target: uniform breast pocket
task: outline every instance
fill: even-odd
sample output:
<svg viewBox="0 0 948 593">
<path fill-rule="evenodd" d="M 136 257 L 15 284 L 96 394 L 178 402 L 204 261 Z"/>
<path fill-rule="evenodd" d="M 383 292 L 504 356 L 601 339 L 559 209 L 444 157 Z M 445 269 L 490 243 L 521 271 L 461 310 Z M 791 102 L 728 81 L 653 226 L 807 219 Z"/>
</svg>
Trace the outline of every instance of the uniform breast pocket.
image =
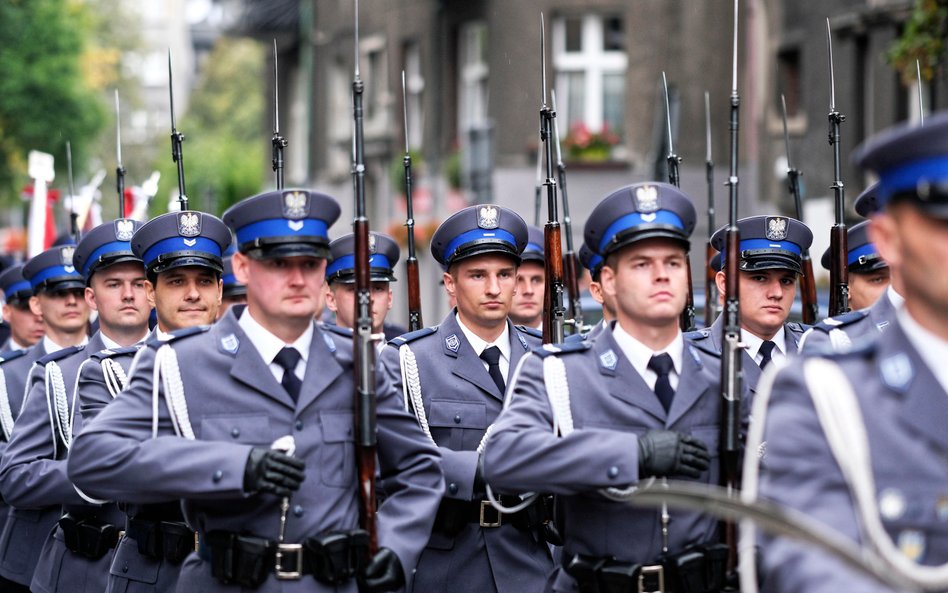
<svg viewBox="0 0 948 593">
<path fill-rule="evenodd" d="M 271 439 L 268 416 L 259 414 L 243 414 L 239 415 L 220 415 L 206 416 L 201 419 L 201 432 L 200 436 L 201 440 L 218 441 L 228 441 L 238 443 L 269 446 Z"/>
<path fill-rule="evenodd" d="M 472 402 L 432 399 L 429 414 L 429 423 L 432 434 L 438 444 L 454 450 L 475 450 L 490 422 L 486 404 L 478 402 Z"/>
<path fill-rule="evenodd" d="M 338 487 L 349 487 L 354 485 L 356 467 L 354 445 L 354 437 L 353 414 L 347 411 L 335 412 L 328 412 L 324 411 L 319 414 L 323 443 L 320 456 L 321 462 L 320 470 L 321 480 L 326 485 Z"/>
</svg>

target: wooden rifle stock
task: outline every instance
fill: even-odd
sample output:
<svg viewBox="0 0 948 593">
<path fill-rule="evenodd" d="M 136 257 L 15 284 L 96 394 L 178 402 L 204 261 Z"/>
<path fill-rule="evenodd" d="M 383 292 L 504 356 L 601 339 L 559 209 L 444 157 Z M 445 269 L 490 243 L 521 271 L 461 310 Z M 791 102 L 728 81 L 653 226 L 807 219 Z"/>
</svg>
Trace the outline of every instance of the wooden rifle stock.
<svg viewBox="0 0 948 593">
<path fill-rule="evenodd" d="M 555 221 L 548 221 L 544 229 L 544 252 L 546 260 L 546 283 L 544 295 L 543 318 L 543 343 L 558 343 L 563 341 L 563 334 L 564 312 L 561 305 L 562 301 L 563 275 L 563 262 L 561 242 L 561 229 L 559 223 Z"/>
<path fill-rule="evenodd" d="M 567 311 L 568 317 L 574 321 L 575 325 L 574 333 L 578 333 L 582 330 L 583 316 L 578 284 L 578 273 L 579 267 L 576 254 L 568 251 L 564 257 L 564 261 L 563 272 L 565 276 L 566 289 L 568 296 L 568 304 Z"/>
<path fill-rule="evenodd" d="M 845 224 L 836 224 L 831 229 L 830 246 L 831 260 L 830 279 L 831 291 L 830 295 L 829 316 L 835 316 L 849 311 L 849 297 L 847 255 L 847 230 Z"/>
<path fill-rule="evenodd" d="M 417 331 L 423 327 L 421 305 L 419 267 L 417 258 L 409 258 L 406 263 L 409 316 L 409 326 L 408 328 L 410 332 Z"/>
<path fill-rule="evenodd" d="M 817 291 L 813 271 L 812 260 L 807 249 L 803 256 L 802 263 L 803 273 L 800 278 L 800 283 L 802 307 L 802 317 L 803 323 L 810 325 L 814 324 L 818 320 L 819 314 L 819 307 L 817 301 Z"/>
</svg>

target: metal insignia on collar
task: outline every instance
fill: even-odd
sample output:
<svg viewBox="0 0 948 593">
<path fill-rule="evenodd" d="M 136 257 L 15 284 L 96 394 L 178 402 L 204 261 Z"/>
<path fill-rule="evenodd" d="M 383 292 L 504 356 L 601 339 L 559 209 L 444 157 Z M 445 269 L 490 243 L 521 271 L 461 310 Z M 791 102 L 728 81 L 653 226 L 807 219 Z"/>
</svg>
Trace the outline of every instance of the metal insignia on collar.
<svg viewBox="0 0 948 593">
<path fill-rule="evenodd" d="M 239 347 L 239 340 L 235 334 L 229 334 L 221 339 L 221 347 L 226 351 L 232 353 L 236 353 Z"/>
<path fill-rule="evenodd" d="M 284 218 L 293 219 L 301 219 L 307 216 L 309 211 L 309 197 L 308 193 L 299 191 L 292 191 L 283 193 L 283 212 Z"/>
<path fill-rule="evenodd" d="M 186 237 L 194 237 L 200 235 L 201 231 L 201 219 L 198 213 L 192 212 L 183 212 L 178 218 L 178 235 Z"/>
<path fill-rule="evenodd" d="M 116 219 L 114 222 L 114 227 L 115 237 L 117 241 L 130 241 L 134 233 L 134 224 L 132 220 L 128 219 Z"/>
<path fill-rule="evenodd" d="M 517 332 L 517 336 L 524 350 L 528 350 L 529 348 L 527 343 L 525 339 L 521 333 Z"/>
<path fill-rule="evenodd" d="M 889 325 L 889 321 L 885 320 L 880 322 L 876 324 L 876 328 L 881 332 L 884 332 L 885 328 Z"/>
<path fill-rule="evenodd" d="M 772 217 L 767 219 L 766 238 L 773 241 L 781 241 L 787 239 L 788 229 L 788 221 L 786 218 L 778 217 Z"/>
<path fill-rule="evenodd" d="M 636 189 L 634 199 L 636 210 L 640 213 L 652 213 L 658 210 L 658 189 L 654 186 L 646 185 Z"/>
<path fill-rule="evenodd" d="M 73 258 L 75 250 L 75 246 L 69 245 L 68 246 L 64 246 L 60 248 L 61 259 L 62 265 L 68 269 L 66 270 L 73 268 Z"/>
<path fill-rule="evenodd" d="M 478 219 L 477 223 L 480 228 L 485 229 L 494 229 L 498 227 L 499 211 L 494 207 L 489 205 L 487 206 L 482 206 L 478 211 Z"/>
<path fill-rule="evenodd" d="M 325 343 L 330 351 L 330 352 L 334 353 L 336 350 L 336 346 L 333 340 L 327 332 L 322 332 L 323 338 Z"/>
<path fill-rule="evenodd" d="M 696 348 L 689 345 L 688 348 L 690 354 L 692 358 L 699 368 L 703 367 L 700 357 Z"/>
<path fill-rule="evenodd" d="M 458 352 L 460 345 L 459 339 L 456 334 L 452 334 L 445 339 L 445 346 L 454 353 Z"/>
<path fill-rule="evenodd" d="M 890 388 L 898 390 L 904 389 L 909 383 L 913 376 L 912 364 L 907 355 L 903 353 L 900 353 L 881 361 L 880 368 L 883 380 Z"/>
<path fill-rule="evenodd" d="M 617 365 L 618 359 L 615 353 L 610 349 L 603 353 L 599 356 L 601 365 L 605 368 L 611 370 L 615 370 Z"/>
<path fill-rule="evenodd" d="M 922 531 L 909 529 L 899 532 L 897 539 L 897 545 L 902 554 L 912 561 L 917 561 L 924 555 L 926 547 L 925 535 Z"/>
</svg>

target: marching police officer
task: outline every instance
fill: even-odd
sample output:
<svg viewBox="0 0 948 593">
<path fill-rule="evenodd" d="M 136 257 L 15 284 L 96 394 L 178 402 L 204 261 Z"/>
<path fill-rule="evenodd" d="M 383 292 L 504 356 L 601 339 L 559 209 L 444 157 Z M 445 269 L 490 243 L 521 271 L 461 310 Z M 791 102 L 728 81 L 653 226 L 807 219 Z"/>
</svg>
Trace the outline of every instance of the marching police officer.
<svg viewBox="0 0 948 593">
<path fill-rule="evenodd" d="M 418 425 L 402 406 L 402 397 L 379 373 L 377 382 L 378 448 L 381 487 L 387 495 L 378 512 L 380 551 L 365 564 L 366 543 L 359 531 L 353 419 L 352 340 L 321 331 L 313 319 L 329 253 L 327 231 L 340 212 L 332 197 L 302 189 L 266 192 L 242 201 L 225 212 L 224 219 L 236 235 L 239 251 L 233 258 L 235 277 L 247 286 L 247 306 L 234 306 L 216 325 L 177 332 L 166 341 L 152 341 L 139 353 L 127 389 L 92 420 L 77 438 L 70 453 L 70 477 L 87 493 L 141 504 L 183 498 L 188 523 L 199 531 L 201 547 L 184 561 L 176 591 L 324 591 L 355 592 L 357 575 L 370 591 L 397 589 L 414 565 L 430 527 L 443 486 L 436 450 L 425 442 Z M 182 236 L 198 244 L 202 216 L 179 221 Z"/>
<path fill-rule="evenodd" d="M 521 263 L 517 270 L 516 290 L 510 310 L 509 317 L 513 323 L 542 331 L 543 311 L 545 288 L 544 231 L 530 224 L 528 228 L 528 242 L 521 255 Z"/>
<path fill-rule="evenodd" d="M 697 513 L 671 511 L 671 516 L 613 501 L 624 496 L 625 489 L 653 477 L 683 477 L 714 485 L 720 481 L 717 447 L 721 418 L 720 359 L 684 340 L 678 324 L 688 291 L 687 255 L 696 215 L 691 199 L 671 184 L 636 183 L 614 191 L 594 209 L 585 226 L 585 243 L 596 248 L 605 261 L 600 274 L 604 292 L 616 300 L 617 321 L 604 327 L 595 339 L 543 347 L 523 358 L 509 392 L 508 405 L 497 420 L 483 450 L 484 478 L 496 492 L 550 492 L 557 495 L 557 521 L 564 535 L 562 561 L 547 584 L 546 591 L 598 591 L 717 591 L 723 584 L 707 577 L 722 570 L 717 520 Z M 713 564 L 716 570 L 705 572 L 706 561 Z"/>
<path fill-rule="evenodd" d="M 847 229 L 847 247 L 848 251 L 847 264 L 849 284 L 849 301 L 851 309 L 858 310 L 871 307 L 881 296 L 889 285 L 890 279 L 889 267 L 879 255 L 874 245 L 868 237 L 869 226 L 872 222 L 867 220 L 859 223 Z M 821 259 L 821 265 L 829 271 L 831 263 L 829 247 L 824 253 Z"/>
<path fill-rule="evenodd" d="M 945 470 L 948 446 L 944 425 L 948 414 L 948 377 L 945 364 L 948 342 L 948 279 L 944 260 L 948 251 L 948 168 L 948 113 L 940 113 L 920 125 L 901 125 L 871 138 L 854 153 L 859 165 L 879 175 L 878 201 L 881 209 L 872 219 L 872 239 L 882 258 L 900 275 L 906 300 L 883 335 L 845 353 L 799 358 L 775 374 L 771 391 L 759 393 L 753 418 L 765 423 L 766 456 L 761 467 L 760 495 L 803 512 L 857 543 L 872 549 L 900 568 L 900 573 L 925 579 L 927 590 L 946 589 L 944 567 L 948 560 L 948 474 Z M 764 587 L 772 591 L 878 591 L 883 589 L 825 554 L 780 538 L 763 542 Z M 926 576 L 917 565 L 930 567 Z"/>
<path fill-rule="evenodd" d="M 130 240 L 138 222 L 128 219 L 119 219 L 97 227 L 85 235 L 74 251 L 72 264 L 85 280 L 85 302 L 99 313 L 99 328 L 86 345 L 64 348 L 39 359 L 30 372 L 24 409 L 0 462 L 0 482 L 4 498 L 17 508 L 34 509 L 50 508 L 62 516 L 53 530 L 42 534 L 31 589 L 44 592 L 99 592 L 105 589 L 112 552 L 125 519 L 114 504 L 90 504 L 75 489 L 66 474 L 66 456 L 74 435 L 80 431 L 82 422 L 75 405 L 74 388 L 79 368 L 92 351 L 128 346 L 143 339 L 147 332 L 148 307 L 145 288 L 145 274 L 140 260 L 133 255 Z"/>
<path fill-rule="evenodd" d="M 384 367 L 400 392 L 405 389 L 420 424 L 441 451 L 447 489 L 437 513 L 434 528 L 409 589 L 419 592 L 439 591 L 519 593 L 539 592 L 552 564 L 546 543 L 537 536 L 540 516 L 535 506 L 513 515 L 498 515 L 485 498 L 485 487 L 478 468 L 478 450 L 488 428 L 502 409 L 506 385 L 521 358 L 541 340 L 512 324 L 508 317 L 516 283 L 518 263 L 528 238 L 527 225 L 514 211 L 493 205 L 476 205 L 462 209 L 445 220 L 432 237 L 431 250 L 435 260 L 446 269 L 443 276 L 446 291 L 456 298 L 457 305 L 438 326 L 422 329 L 393 340 L 380 356 Z"/>
<path fill-rule="evenodd" d="M 745 218 L 738 221 L 740 236 L 739 290 L 740 300 L 741 342 L 747 345 L 742 368 L 748 388 L 754 393 L 762 371 L 773 359 L 796 354 L 801 337 L 807 328 L 796 322 L 787 322 L 796 292 L 798 277 L 802 272 L 802 252 L 812 244 L 812 233 L 806 225 L 793 218 L 766 215 Z M 701 348 L 720 353 L 723 321 L 720 314 L 711 327 L 687 333 L 685 337 Z M 711 237 L 711 245 L 723 253 L 727 228 L 721 228 Z M 721 268 L 717 271 L 715 279 L 721 299 L 725 298 L 726 277 L 722 259 Z"/>
<path fill-rule="evenodd" d="M 84 298 L 84 281 L 73 265 L 74 245 L 65 245 L 44 251 L 27 262 L 23 268 L 23 276 L 30 284 L 33 294 L 29 299 L 31 311 L 43 318 L 46 334 L 38 343 L 27 351 L 14 354 L 7 354 L 1 367 L 4 387 L 12 409 L 18 409 L 25 398 L 28 378 L 35 362 L 48 355 L 69 347 L 86 343 L 89 309 Z M 0 576 L 17 584 L 25 591 L 29 588 L 45 538 L 62 514 L 59 506 L 48 506 L 44 508 L 29 507 L 11 508 L 0 541 Z M 12 423 L 13 416 L 5 415 L 4 426 Z M 33 419 L 36 423 L 45 418 L 49 427 L 49 416 Z M 22 419 L 25 410 L 21 410 L 17 420 Z M 7 432 L 8 440 L 13 436 Z"/>
<path fill-rule="evenodd" d="M 591 297 L 602 306 L 602 319 L 587 332 L 586 339 L 594 338 L 602 329 L 616 318 L 616 307 L 614 298 L 604 293 L 601 282 L 601 271 L 604 259 L 583 243 L 579 250 L 579 256 L 581 264 L 590 271 L 591 279 L 589 290 Z"/>
<path fill-rule="evenodd" d="M 232 305 L 246 303 L 246 286 L 239 282 L 236 278 L 233 272 L 232 257 L 236 250 L 236 245 L 231 242 L 231 247 L 225 252 L 223 260 L 223 272 L 222 276 L 223 290 L 221 307 L 219 308 L 217 318 L 221 318 Z"/>
<path fill-rule="evenodd" d="M 0 273 L 0 289 L 4 293 L 3 318 L 10 328 L 10 336 L 0 347 L 0 352 L 5 352 L 30 348 L 42 339 L 45 332 L 42 317 L 32 312 L 29 303 L 32 292 L 29 282 L 23 277 L 21 264 L 16 264 Z"/>
</svg>

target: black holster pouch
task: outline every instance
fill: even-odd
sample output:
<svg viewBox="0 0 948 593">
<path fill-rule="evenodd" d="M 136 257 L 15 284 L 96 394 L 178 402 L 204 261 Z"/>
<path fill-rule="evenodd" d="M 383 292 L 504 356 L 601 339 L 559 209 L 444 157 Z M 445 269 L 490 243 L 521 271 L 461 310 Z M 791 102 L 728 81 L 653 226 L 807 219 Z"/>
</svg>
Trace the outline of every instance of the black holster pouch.
<svg viewBox="0 0 948 593">
<path fill-rule="evenodd" d="M 73 516 L 67 513 L 60 518 L 58 523 L 63 533 L 65 546 L 69 551 L 76 552 L 80 548 L 78 528 L 80 520 Z"/>
<path fill-rule="evenodd" d="M 611 560 L 607 560 L 599 569 L 599 593 L 628 593 L 638 591 L 638 582 L 641 565 Z"/>
<path fill-rule="evenodd" d="M 359 575 L 368 563 L 369 535 L 363 529 L 343 532 L 332 532 L 321 536 L 308 539 L 304 544 L 310 554 L 313 575 L 316 580 L 326 585 L 339 585 Z"/>
<path fill-rule="evenodd" d="M 703 593 L 710 590 L 706 585 L 707 572 L 704 554 L 700 549 L 688 548 L 681 552 L 664 557 L 661 562 L 665 569 L 666 588 L 681 593 Z"/>
<path fill-rule="evenodd" d="M 93 517 L 86 517 L 80 518 L 68 513 L 60 519 L 59 523 L 64 535 L 64 543 L 69 551 L 90 560 L 97 560 L 101 558 L 114 548 L 118 540 L 118 531 L 115 526 Z"/>
<path fill-rule="evenodd" d="M 207 534 L 206 539 L 207 546 L 211 549 L 211 565 L 212 575 L 224 584 L 234 584 L 249 588 L 257 588 L 267 579 L 268 573 L 273 564 L 273 549 L 269 541 L 263 538 L 216 531 Z"/>
<path fill-rule="evenodd" d="M 159 526 L 162 554 L 165 559 L 172 563 L 177 564 L 181 563 L 195 548 L 195 537 L 194 533 L 186 524 L 175 522 L 161 522 Z"/>
<path fill-rule="evenodd" d="M 727 561 L 729 553 L 729 548 L 726 544 L 720 543 L 708 544 L 700 547 L 705 553 L 706 575 L 706 580 L 708 591 L 719 591 L 725 589 L 727 582 Z"/>
<path fill-rule="evenodd" d="M 570 559 L 565 568 L 566 572 L 574 578 L 577 582 L 580 593 L 601 593 L 599 586 L 599 571 L 605 563 L 603 559 L 577 554 Z"/>
</svg>

